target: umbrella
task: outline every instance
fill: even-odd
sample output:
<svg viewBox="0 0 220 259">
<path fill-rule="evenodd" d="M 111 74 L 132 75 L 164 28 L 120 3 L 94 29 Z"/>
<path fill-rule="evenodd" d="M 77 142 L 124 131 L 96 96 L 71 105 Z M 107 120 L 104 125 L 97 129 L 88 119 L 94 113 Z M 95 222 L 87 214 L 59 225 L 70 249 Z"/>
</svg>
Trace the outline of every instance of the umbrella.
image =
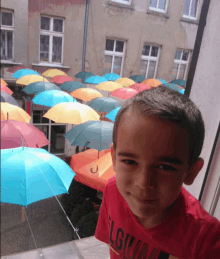
<svg viewBox="0 0 220 259">
<path fill-rule="evenodd" d="M 0 74 L 0 78 L 3 78 L 2 74 L 1 76 Z"/>
<path fill-rule="evenodd" d="M 109 112 L 113 110 L 118 107 L 121 107 L 120 103 L 113 99 L 113 98 L 106 97 L 102 97 L 100 98 L 96 98 L 92 100 L 92 101 L 88 103 L 88 107 L 89 106 L 95 110 L 99 112 Z"/>
<path fill-rule="evenodd" d="M 139 92 L 140 92 L 151 89 L 151 87 L 145 84 L 140 83 L 136 83 L 136 84 L 130 86 L 130 88 L 131 88 L 138 91 Z"/>
<path fill-rule="evenodd" d="M 50 144 L 43 132 L 39 130 L 39 129 L 28 123 L 15 121 L 13 120 L 2 120 L 1 123 L 1 149 L 15 148 L 18 147 L 22 146 L 22 139 L 24 142 L 24 146 L 29 147 L 39 147 L 39 148 Z"/>
<path fill-rule="evenodd" d="M 77 102 L 71 95 L 62 91 L 54 90 L 50 90 L 52 91 L 44 91 L 36 95 L 32 100 L 34 104 L 39 105 L 50 107 L 52 107 L 56 105 L 57 104 L 64 102 Z"/>
<path fill-rule="evenodd" d="M 111 93 L 112 96 L 118 97 L 124 99 L 128 99 L 132 97 L 137 94 L 138 94 L 138 91 L 134 89 L 130 88 L 125 88 L 121 89 L 118 89 L 112 92 Z"/>
<path fill-rule="evenodd" d="M 73 81 L 73 79 L 71 77 L 63 75 L 58 75 L 60 76 L 56 76 L 52 78 L 51 79 L 50 81 L 54 83 L 61 84 L 62 84 L 69 81 Z"/>
<path fill-rule="evenodd" d="M 42 76 L 49 77 L 53 77 L 61 75 L 63 75 L 67 76 L 68 75 L 64 72 L 58 69 L 50 69 L 46 70 L 43 74 L 42 72 Z"/>
<path fill-rule="evenodd" d="M 117 114 L 121 107 L 119 107 L 113 110 L 105 116 L 105 117 L 114 122 Z"/>
<path fill-rule="evenodd" d="M 41 92 L 46 91 L 55 90 L 62 91 L 58 86 L 52 83 L 48 82 L 34 82 L 36 83 L 32 83 L 24 87 L 22 91 L 23 91 L 29 94 L 37 94 Z"/>
<path fill-rule="evenodd" d="M 8 85 L 1 77 L 1 85 L 7 86 Z"/>
<path fill-rule="evenodd" d="M 185 89 L 182 89 L 178 92 L 184 95 L 185 91 Z"/>
<path fill-rule="evenodd" d="M 4 102 L 9 103 L 16 106 L 20 107 L 19 103 L 16 101 L 16 99 L 9 94 L 3 91 L 2 93 L 1 91 L 1 103 Z"/>
<path fill-rule="evenodd" d="M 116 82 L 120 84 L 124 87 L 129 87 L 130 85 L 135 84 L 135 81 L 129 78 L 120 78 L 115 81 Z"/>
<path fill-rule="evenodd" d="M 145 77 L 141 75 L 135 75 L 128 77 L 136 82 L 140 83 L 141 82 L 145 80 Z"/>
<path fill-rule="evenodd" d="M 156 79 L 147 79 L 143 81 L 142 84 L 144 84 L 148 85 L 152 87 L 157 87 L 162 84 L 161 81 L 160 81 Z"/>
<path fill-rule="evenodd" d="M 70 102 L 66 102 L 68 103 L 60 103 L 56 105 L 47 111 L 43 116 L 44 117 L 54 121 L 54 122 L 59 123 L 79 124 L 92 120 L 99 120 L 100 117 L 95 110 L 88 106 L 83 104 Z"/>
<path fill-rule="evenodd" d="M 160 85 L 168 88 L 179 92 L 181 89 L 178 85 L 171 83 L 168 83 Z"/>
<path fill-rule="evenodd" d="M 123 88 L 124 87 L 120 84 L 112 81 L 107 81 L 109 82 L 104 82 L 99 84 L 95 86 L 97 89 L 105 91 L 109 91 L 109 92 L 113 91 L 117 89 Z"/>
<path fill-rule="evenodd" d="M 20 69 L 22 70 L 18 70 L 11 76 L 14 78 L 20 78 L 27 75 L 40 75 L 38 72 L 30 69 Z"/>
<path fill-rule="evenodd" d="M 19 147 L 12 149 L 6 149 L 1 151 L 1 202 L 7 203 L 18 204 L 26 207 L 31 203 L 68 192 L 69 187 L 75 174 L 69 166 L 61 159 L 49 153 L 45 150 L 40 148 L 35 148 Z"/>
<path fill-rule="evenodd" d="M 87 88 L 86 85 L 77 81 L 68 81 L 70 82 L 66 82 L 60 85 L 60 89 L 61 89 L 65 90 L 69 92 L 72 92 L 80 88 Z"/>
<path fill-rule="evenodd" d="M 72 96 L 78 99 L 85 101 L 90 101 L 95 98 L 99 97 L 103 97 L 103 95 L 98 91 L 91 88 L 82 88 L 78 89 L 70 93 L 71 95 Z"/>
<path fill-rule="evenodd" d="M 10 95 L 14 94 L 13 93 L 13 91 L 10 91 L 12 90 L 5 85 L 1 84 L 1 91 L 8 93 Z"/>
<path fill-rule="evenodd" d="M 23 69 L 29 69 L 29 67 L 22 65 L 17 65 L 19 66 L 14 66 L 7 69 L 8 72 L 14 73 L 18 70 Z"/>
<path fill-rule="evenodd" d="M 100 83 L 108 81 L 105 77 L 97 76 L 92 76 L 88 78 L 85 80 L 85 83 L 94 84 L 100 84 Z"/>
<path fill-rule="evenodd" d="M 7 119 L 18 121 L 25 122 L 29 123 L 31 119 L 31 116 L 25 111 L 21 108 L 17 106 L 7 103 L 1 103 L 1 120 L 9 120 Z"/>
<path fill-rule="evenodd" d="M 100 121 L 88 121 L 86 122 L 81 124 L 74 127 L 63 136 L 68 139 L 72 146 L 76 146 L 87 147 L 99 150 L 100 151 L 105 149 L 109 149 L 112 142 L 112 138 L 113 128 L 114 124 L 112 122 Z"/>
<path fill-rule="evenodd" d="M 19 84 L 24 85 L 28 85 L 32 83 L 44 81 L 42 82 L 47 82 L 49 81 L 45 78 L 41 76 L 35 75 L 26 75 L 28 76 L 24 76 L 17 80 L 16 83 Z"/>
<path fill-rule="evenodd" d="M 118 74 L 114 73 L 107 73 L 102 76 L 104 77 L 109 81 L 114 81 L 120 78 L 120 76 Z"/>
<path fill-rule="evenodd" d="M 162 79 L 156 79 L 158 80 L 163 84 L 167 83 L 168 82 Z"/>
<path fill-rule="evenodd" d="M 186 81 L 185 80 L 177 79 L 175 80 L 173 80 L 169 83 L 173 83 L 181 86 L 186 87 Z"/>
<path fill-rule="evenodd" d="M 92 76 L 94 76 L 94 74 L 90 72 L 80 72 L 75 75 L 76 78 L 80 78 L 84 80 Z"/>
</svg>

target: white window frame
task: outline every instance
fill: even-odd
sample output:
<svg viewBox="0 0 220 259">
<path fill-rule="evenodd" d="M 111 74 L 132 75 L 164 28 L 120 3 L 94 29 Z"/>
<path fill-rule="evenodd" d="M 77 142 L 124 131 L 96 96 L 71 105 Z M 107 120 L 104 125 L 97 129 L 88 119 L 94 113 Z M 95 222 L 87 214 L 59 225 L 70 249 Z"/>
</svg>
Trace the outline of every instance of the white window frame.
<svg viewBox="0 0 220 259">
<path fill-rule="evenodd" d="M 114 57 L 112 58 L 111 71 L 110 73 L 113 73 L 114 60 L 115 56 L 120 57 L 122 57 L 122 61 L 121 66 L 120 75 L 122 78 L 122 74 L 124 63 L 125 50 L 126 46 L 126 41 L 118 39 L 106 38 L 107 41 L 107 39 L 112 40 L 114 40 L 114 44 L 113 51 L 111 51 L 105 50 L 104 56 L 106 55 Z M 116 52 L 115 49 L 116 45 L 116 41 L 123 41 L 124 43 L 124 45 L 123 52 Z"/>
<path fill-rule="evenodd" d="M 40 25 L 39 31 L 40 29 L 39 38 L 39 64 L 45 65 L 54 64 L 61 65 L 63 64 L 64 48 L 64 40 L 65 26 L 65 22 L 64 18 L 47 16 L 48 15 L 41 15 L 40 18 L 40 22 L 39 27 Z M 52 62 L 52 52 L 53 36 L 61 37 L 62 39 L 62 49 L 61 58 L 61 62 Z M 41 61 L 40 58 L 40 36 L 43 35 L 49 36 L 49 62 L 45 61 Z M 63 20 L 63 32 L 56 32 L 52 31 L 53 25 L 53 23 L 54 19 L 58 19 Z M 41 27 L 41 17 L 45 17 L 50 18 L 50 30 L 42 30 Z"/>
<path fill-rule="evenodd" d="M 0 59 L 3 61 L 7 60 L 8 61 L 14 61 L 14 11 L 12 10 L 7 10 L 1 9 L 1 13 L 5 12 L 6 13 L 12 13 L 12 26 L 3 25 L 1 24 L 2 22 L 2 14 L 1 17 L 0 29 L 3 30 L 7 31 L 11 31 L 13 32 L 12 35 L 12 42 L 13 40 L 12 49 L 12 59 Z M 6 54 L 7 52 L 7 43 L 6 45 Z M 7 42 L 7 36 L 6 38 L 6 44 Z M 1 56 L 2 58 L 2 55 Z"/>
<path fill-rule="evenodd" d="M 112 0 L 110 1 L 114 2 L 127 5 L 131 5 L 131 0 L 128 1 L 124 0 Z"/>
<path fill-rule="evenodd" d="M 194 0 L 190 0 L 189 15 L 184 15 L 183 13 L 182 17 L 185 18 L 193 20 L 197 20 L 199 15 L 198 14 L 200 9 L 201 1 L 199 0 L 198 1 L 196 12 L 196 17 L 194 17 L 190 16 L 192 4 L 192 1 Z M 184 0 L 184 4 L 185 6 L 185 1 L 187 0 Z M 183 7 L 184 9 L 184 6 Z"/>
<path fill-rule="evenodd" d="M 168 8 L 169 0 L 166 0 L 166 3 L 165 10 L 158 8 L 159 6 L 159 1 L 161 0 L 157 0 L 157 7 L 155 8 L 156 7 L 151 7 L 149 4 L 149 9 L 153 11 L 162 13 L 166 13 Z"/>
<path fill-rule="evenodd" d="M 159 60 L 161 48 L 162 47 L 156 44 L 152 44 L 146 43 L 143 45 L 148 45 L 150 46 L 150 50 L 149 52 L 150 54 L 153 46 L 160 48 L 158 50 L 158 56 L 156 57 L 149 56 L 143 55 L 141 56 L 141 60 L 148 60 L 148 61 L 147 69 L 145 74 L 145 78 L 147 78 L 148 73 L 149 69 L 149 66 L 150 62 L 149 61 L 156 61 L 155 71 L 154 72 L 154 77 L 152 78 L 155 78 L 157 73 L 157 71 Z"/>
</svg>

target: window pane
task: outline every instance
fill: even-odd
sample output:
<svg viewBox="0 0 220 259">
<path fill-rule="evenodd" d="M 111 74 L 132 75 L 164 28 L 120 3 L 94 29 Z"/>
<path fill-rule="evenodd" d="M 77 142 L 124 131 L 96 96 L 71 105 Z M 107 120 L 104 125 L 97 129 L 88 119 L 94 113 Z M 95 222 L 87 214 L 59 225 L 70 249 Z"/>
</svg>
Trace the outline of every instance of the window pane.
<svg viewBox="0 0 220 259">
<path fill-rule="evenodd" d="M 185 0 L 185 3 L 183 13 L 184 15 L 189 16 L 190 0 Z"/>
<path fill-rule="evenodd" d="M 179 72 L 178 79 L 184 79 L 185 69 L 186 69 L 186 65 L 182 64 L 180 66 Z"/>
<path fill-rule="evenodd" d="M 64 153 L 65 151 L 65 139 L 63 135 L 64 135 L 66 130 L 66 126 L 64 125 L 58 125 L 56 126 L 51 126 L 51 142 L 50 140 L 51 146 L 50 145 L 51 150 L 50 150 L 52 154 Z"/>
<path fill-rule="evenodd" d="M 6 59 L 6 53 L 5 50 L 6 52 L 5 45 L 5 30 L 0 30 L 1 38 L 1 59 L 7 60 Z"/>
<path fill-rule="evenodd" d="M 159 48 L 160 47 L 152 46 L 151 52 L 151 56 L 156 57 L 157 57 Z"/>
<path fill-rule="evenodd" d="M 115 51 L 118 52 L 123 52 L 124 42 L 120 41 L 116 41 L 116 47 Z"/>
<path fill-rule="evenodd" d="M 150 50 L 150 45 L 144 45 L 143 49 L 142 54 L 143 55 L 149 56 Z"/>
<path fill-rule="evenodd" d="M 157 8 L 165 10 L 166 4 L 166 0 L 159 0 L 159 7 Z"/>
<path fill-rule="evenodd" d="M 114 57 L 106 55 L 105 54 L 104 61 L 103 71 L 104 75 L 106 73 L 111 73 L 112 59 Z"/>
<path fill-rule="evenodd" d="M 58 32 L 63 32 L 63 20 L 59 19 L 54 19 L 53 30 L 53 31 Z"/>
<path fill-rule="evenodd" d="M 148 62 L 148 60 L 141 60 L 140 74 L 145 77 L 146 77 L 146 73 Z"/>
<path fill-rule="evenodd" d="M 7 55 L 7 59 L 13 59 L 13 57 L 12 53 L 13 49 L 12 50 L 13 46 L 13 36 L 12 38 L 13 32 L 11 31 L 7 31 L 7 53 L 8 51 Z"/>
<path fill-rule="evenodd" d="M 116 74 L 120 75 L 121 69 L 122 57 L 119 57 L 115 56 L 114 59 L 113 73 L 117 73 Z"/>
<path fill-rule="evenodd" d="M 179 64 L 175 63 L 174 64 L 171 76 L 171 81 L 177 79 L 177 75 L 178 69 Z"/>
<path fill-rule="evenodd" d="M 196 14 L 197 10 L 198 0 L 192 0 L 192 3 L 190 15 L 192 17 L 196 17 Z"/>
<path fill-rule="evenodd" d="M 4 12 L 2 12 L 2 25 L 11 26 L 13 25 L 12 20 L 12 13 Z"/>
<path fill-rule="evenodd" d="M 177 50 L 176 52 L 175 59 L 180 60 L 182 52 L 181 50 Z"/>
<path fill-rule="evenodd" d="M 62 47 L 62 38 L 60 37 L 55 37 L 54 35 L 53 40 L 53 49 L 52 58 L 52 62 L 57 62 L 61 63 Z"/>
<path fill-rule="evenodd" d="M 150 61 L 148 72 L 147 78 L 154 78 L 154 75 L 156 67 L 156 61 Z"/>
<path fill-rule="evenodd" d="M 43 117 L 44 114 L 43 114 L 43 110 L 33 110 L 33 124 L 36 123 L 49 123 L 49 119 Z M 47 109 L 44 108 L 44 112 L 45 113 Z"/>
<path fill-rule="evenodd" d="M 114 45 L 114 40 L 106 39 L 106 45 L 105 50 L 112 51 L 113 51 Z"/>
<path fill-rule="evenodd" d="M 45 35 L 40 35 L 40 61 L 49 61 L 49 36 Z"/>
<path fill-rule="evenodd" d="M 34 126 L 40 130 L 42 132 L 43 132 L 47 139 L 49 140 L 49 126 L 35 125 Z M 48 145 L 41 147 L 42 148 L 48 151 Z"/>
<path fill-rule="evenodd" d="M 50 30 L 50 18 L 46 17 L 41 17 L 41 29 L 44 30 Z"/>
<path fill-rule="evenodd" d="M 183 61 L 187 61 L 188 60 L 189 52 L 187 51 L 183 51 L 182 59 Z"/>
<path fill-rule="evenodd" d="M 157 0 L 151 0 L 150 5 L 152 7 L 156 8 L 157 6 Z"/>
</svg>

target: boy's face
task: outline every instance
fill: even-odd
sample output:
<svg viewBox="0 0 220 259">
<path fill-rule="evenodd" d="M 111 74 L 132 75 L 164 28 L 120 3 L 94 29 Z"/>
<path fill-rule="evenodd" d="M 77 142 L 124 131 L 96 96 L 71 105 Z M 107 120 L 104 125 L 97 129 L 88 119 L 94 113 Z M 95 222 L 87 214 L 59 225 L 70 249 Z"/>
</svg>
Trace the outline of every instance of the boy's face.
<svg viewBox="0 0 220 259">
<path fill-rule="evenodd" d="M 117 133 L 116 151 L 111 145 L 111 150 L 114 169 L 116 173 L 117 188 L 128 204 L 132 212 L 140 219 L 146 218 L 152 216 L 162 215 L 174 202 L 180 193 L 181 187 L 184 181 L 191 181 L 187 178 L 188 172 L 189 152 L 187 134 L 185 130 L 179 126 L 171 122 L 164 120 L 152 115 L 144 118 L 136 108 L 129 108 L 122 117 L 120 123 Z"/>
</svg>

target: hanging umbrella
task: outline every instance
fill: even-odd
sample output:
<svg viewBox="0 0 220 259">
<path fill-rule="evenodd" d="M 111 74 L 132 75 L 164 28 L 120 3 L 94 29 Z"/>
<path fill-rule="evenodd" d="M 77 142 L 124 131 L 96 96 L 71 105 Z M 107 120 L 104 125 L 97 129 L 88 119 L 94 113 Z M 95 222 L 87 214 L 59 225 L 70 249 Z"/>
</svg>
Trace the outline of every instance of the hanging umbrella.
<svg viewBox="0 0 220 259">
<path fill-rule="evenodd" d="M 135 81 L 129 78 L 120 78 L 115 81 L 116 82 L 120 84 L 124 87 L 129 87 L 130 85 L 135 84 Z"/>
<path fill-rule="evenodd" d="M 22 65 L 16 65 L 18 66 L 14 66 L 7 69 L 8 72 L 14 73 L 18 70 L 23 69 L 29 69 L 29 67 Z"/>
<path fill-rule="evenodd" d="M 163 84 L 167 83 L 165 80 L 161 79 L 156 79 L 158 80 Z"/>
<path fill-rule="evenodd" d="M 112 96 L 118 97 L 124 99 L 128 99 L 132 97 L 137 94 L 138 94 L 138 91 L 134 89 L 130 88 L 125 88 L 121 89 L 118 89 L 112 92 L 111 93 Z"/>
<path fill-rule="evenodd" d="M 113 110 L 118 107 L 121 107 L 120 103 L 113 99 L 114 98 L 104 97 L 94 98 L 91 102 L 88 103 L 88 107 L 89 106 L 95 110 L 99 112 L 109 112 Z"/>
<path fill-rule="evenodd" d="M 147 79 L 143 81 L 142 84 L 144 84 L 148 85 L 152 87 L 157 87 L 162 84 L 161 81 L 160 81 L 156 79 Z"/>
<path fill-rule="evenodd" d="M 100 83 L 108 81 L 105 77 L 97 76 L 92 76 L 88 78 L 85 80 L 85 83 L 94 84 L 100 84 Z"/>
<path fill-rule="evenodd" d="M 7 86 L 8 85 L 1 77 L 1 85 Z"/>
<path fill-rule="evenodd" d="M 71 77 L 63 75 L 58 75 L 60 76 L 56 76 L 52 78 L 51 79 L 50 81 L 57 84 L 62 84 L 69 81 L 73 81 L 73 79 Z"/>
<path fill-rule="evenodd" d="M 136 83 L 136 84 L 130 86 L 130 88 L 131 88 L 138 91 L 139 92 L 140 92 L 151 89 L 151 87 L 145 84 L 140 83 Z"/>
<path fill-rule="evenodd" d="M 1 103 L 1 120 L 9 120 L 7 119 L 18 121 L 25 122 L 29 123 L 31 119 L 31 116 L 25 111 L 21 108 L 17 106 L 7 103 L 3 103 L 5 102 Z"/>
<path fill-rule="evenodd" d="M 32 83 L 44 81 L 42 82 L 50 82 L 47 79 L 41 76 L 35 75 L 26 75 L 28 76 L 24 76 L 17 80 L 16 83 L 19 84 L 24 85 L 28 85 Z"/>
<path fill-rule="evenodd" d="M 54 122 L 59 123 L 79 124 L 92 120 L 99 120 L 100 117 L 95 110 L 88 106 L 83 104 L 70 102 L 66 102 L 68 103 L 61 103 L 56 105 L 50 109 L 45 113 L 43 117 L 47 118 L 54 121 Z"/>
<path fill-rule="evenodd" d="M 72 92 L 80 88 L 87 88 L 86 85 L 77 81 L 68 81 L 70 82 L 66 82 L 60 85 L 60 89 L 61 89 L 65 90 L 69 92 Z"/>
<path fill-rule="evenodd" d="M 50 144 L 43 132 L 39 130 L 39 129 L 28 123 L 11 120 L 2 120 L 1 123 L 1 149 L 5 149 L 12 148 L 21 147 L 22 145 L 22 140 L 23 142 L 25 147 L 37 147 L 39 148 Z"/>
<path fill-rule="evenodd" d="M 104 77 L 109 81 L 114 81 L 120 78 L 120 76 L 118 74 L 114 73 L 107 73 L 102 76 Z"/>
<path fill-rule="evenodd" d="M 74 98 L 69 94 L 62 91 L 54 90 L 50 90 L 52 91 L 45 91 L 38 94 L 32 100 L 34 104 L 39 105 L 50 107 L 52 107 L 56 105 L 57 104 L 64 102 L 77 102 L 75 98 Z"/>
<path fill-rule="evenodd" d="M 29 69 L 20 69 L 22 70 L 18 70 L 11 76 L 14 78 L 18 78 L 18 79 L 24 76 L 29 75 L 39 75 L 40 77 L 40 74 L 36 71 Z"/>
<path fill-rule="evenodd" d="M 70 93 L 71 95 L 71 96 L 84 101 L 90 101 L 95 98 L 99 97 L 103 97 L 103 95 L 98 91 L 91 88 L 81 88 L 79 89 L 78 89 Z"/>
<path fill-rule="evenodd" d="M 181 89 L 178 85 L 171 83 L 168 83 L 160 85 L 168 88 L 179 92 Z"/>
<path fill-rule="evenodd" d="M 181 86 L 186 87 L 186 81 L 185 80 L 177 79 L 175 80 L 173 80 L 169 83 L 173 83 Z"/>
<path fill-rule="evenodd" d="M 13 93 L 13 91 L 10 91 L 12 90 L 5 85 L 2 85 L 1 83 L 1 91 L 8 93 L 10 95 L 14 94 Z"/>
<path fill-rule="evenodd" d="M 114 122 L 117 114 L 121 107 L 119 107 L 115 109 L 108 113 L 105 117 Z"/>
<path fill-rule="evenodd" d="M 97 89 L 105 91 L 109 91 L 109 92 L 113 91 L 117 89 L 123 88 L 124 87 L 120 84 L 112 81 L 106 81 L 108 82 L 104 82 L 99 84 L 95 86 Z"/>
<path fill-rule="evenodd" d="M 135 75 L 128 77 L 133 80 L 138 83 L 139 83 L 145 80 L 145 77 L 141 75 Z"/>
<path fill-rule="evenodd" d="M 26 92 L 28 94 L 37 94 L 41 92 L 46 91 L 55 90 L 62 91 L 59 87 L 52 83 L 48 82 L 34 82 L 36 83 L 32 83 L 24 87 L 22 91 Z"/>
<path fill-rule="evenodd" d="M 16 100 L 16 99 L 9 94 L 3 91 L 0 93 L 1 97 L 1 103 L 3 102 L 12 104 L 13 105 L 20 107 L 20 105 Z"/>
<path fill-rule="evenodd" d="M 94 74 L 90 72 L 80 72 L 75 75 L 76 78 L 80 78 L 84 80 L 92 76 L 94 76 Z"/>
<path fill-rule="evenodd" d="M 42 76 L 49 77 L 53 77 L 61 75 L 67 76 L 68 75 L 64 72 L 58 69 L 50 69 L 46 70 L 43 74 L 42 72 Z"/>
<path fill-rule="evenodd" d="M 185 91 L 185 89 L 182 89 L 178 92 L 184 95 Z"/>
</svg>

